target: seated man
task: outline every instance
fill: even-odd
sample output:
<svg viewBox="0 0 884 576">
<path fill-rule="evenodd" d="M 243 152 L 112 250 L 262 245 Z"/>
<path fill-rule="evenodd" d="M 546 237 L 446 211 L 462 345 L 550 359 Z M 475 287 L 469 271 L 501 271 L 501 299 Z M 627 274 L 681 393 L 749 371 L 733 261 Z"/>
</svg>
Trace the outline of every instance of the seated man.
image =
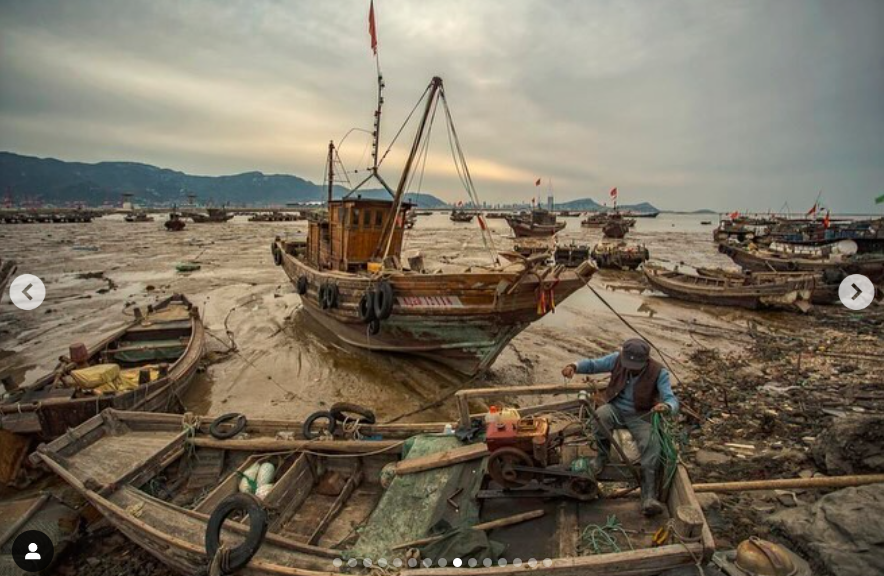
<svg viewBox="0 0 884 576">
<path fill-rule="evenodd" d="M 641 450 L 641 476 L 642 514 L 653 516 L 663 512 L 663 506 L 658 499 L 657 484 L 657 473 L 660 466 L 660 441 L 652 437 L 651 412 L 676 414 L 680 404 L 672 392 L 669 373 L 660 363 L 650 358 L 650 345 L 642 339 L 631 339 L 624 342 L 620 351 L 595 359 L 587 359 L 567 365 L 561 372 L 567 379 L 577 374 L 611 373 L 609 385 L 603 392 L 605 403 L 596 410 L 599 420 L 609 432 L 621 427 L 628 429 Z M 598 475 L 608 462 L 611 440 L 604 430 L 596 430 L 596 440 L 599 451 L 592 463 L 592 473 Z"/>
</svg>

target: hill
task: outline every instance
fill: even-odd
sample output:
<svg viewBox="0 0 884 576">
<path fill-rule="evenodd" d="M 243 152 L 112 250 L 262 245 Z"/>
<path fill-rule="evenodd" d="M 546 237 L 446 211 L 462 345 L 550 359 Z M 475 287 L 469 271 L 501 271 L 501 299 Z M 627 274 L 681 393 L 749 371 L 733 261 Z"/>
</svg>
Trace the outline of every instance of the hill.
<svg viewBox="0 0 884 576">
<path fill-rule="evenodd" d="M 607 210 L 612 207 L 602 205 L 590 198 L 584 198 L 563 202 L 557 202 L 555 205 L 556 209 L 561 210 L 590 211 Z M 635 204 L 618 204 L 618 208 L 625 211 L 648 212 L 660 212 L 657 208 L 651 204 L 646 202 Z"/>
<path fill-rule="evenodd" d="M 166 205 L 187 203 L 187 194 L 194 194 L 203 202 L 210 201 L 216 204 L 280 205 L 288 203 L 317 201 L 325 198 L 326 193 L 322 186 L 294 175 L 280 174 L 267 175 L 258 171 L 226 176 L 200 176 L 135 162 L 101 162 L 92 164 L 26 156 L 0 151 L 0 192 L 13 194 L 16 201 L 28 200 L 36 202 L 63 205 L 81 203 L 85 205 L 118 204 L 123 193 L 133 193 L 138 205 Z M 417 201 L 420 207 L 431 208 L 446 206 L 445 202 L 430 194 L 407 194 L 408 201 Z M 362 197 L 383 197 L 388 194 L 383 189 L 361 190 Z M 348 191 L 345 187 L 336 186 L 335 195 L 340 196 Z"/>
</svg>

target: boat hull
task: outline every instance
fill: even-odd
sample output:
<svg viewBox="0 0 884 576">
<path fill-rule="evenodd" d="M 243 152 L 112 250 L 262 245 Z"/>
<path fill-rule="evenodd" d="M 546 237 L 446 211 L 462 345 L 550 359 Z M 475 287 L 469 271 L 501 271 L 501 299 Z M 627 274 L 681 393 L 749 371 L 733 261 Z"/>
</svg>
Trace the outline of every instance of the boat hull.
<svg viewBox="0 0 884 576">
<path fill-rule="evenodd" d="M 371 336 L 369 326 L 359 318 L 358 305 L 363 294 L 377 285 L 379 279 L 366 275 L 317 270 L 286 251 L 285 244 L 280 242 L 276 248 L 281 251 L 281 264 L 286 274 L 296 287 L 300 277 L 307 277 L 308 288 L 302 299 L 306 312 L 317 322 L 347 344 L 373 351 L 409 354 L 431 359 L 466 375 L 473 375 L 488 370 L 509 341 L 530 324 L 543 316 L 586 283 L 596 270 L 590 263 L 575 270 L 558 269 L 542 281 L 533 273 L 511 272 L 485 272 L 454 274 L 423 274 L 396 272 L 385 278 L 393 287 L 394 301 L 391 315 L 380 323 L 379 331 Z M 320 285 L 331 281 L 337 286 L 339 298 L 336 308 L 322 308 L 318 298 Z"/>
<path fill-rule="evenodd" d="M 722 278 L 684 275 L 657 268 L 645 268 L 646 278 L 651 287 L 675 299 L 702 304 L 759 309 L 773 308 L 795 311 L 806 311 L 814 293 L 815 279 L 810 276 L 780 282 L 774 281 L 756 285 L 748 285 L 742 286 Z"/>
<path fill-rule="evenodd" d="M 531 224 L 509 218 L 506 219 L 511 228 L 515 237 L 519 238 L 528 237 L 546 237 L 554 235 L 566 227 L 566 222 L 558 222 L 554 224 L 544 225 Z"/>
<path fill-rule="evenodd" d="M 852 258 L 839 262 L 820 259 L 778 257 L 754 253 L 742 248 L 721 243 L 718 248 L 720 252 L 730 257 L 736 264 L 749 271 L 772 272 L 811 272 L 842 271 L 848 274 L 862 274 L 868 277 L 872 282 L 876 283 L 884 279 L 884 256 L 858 259 Z"/>
</svg>

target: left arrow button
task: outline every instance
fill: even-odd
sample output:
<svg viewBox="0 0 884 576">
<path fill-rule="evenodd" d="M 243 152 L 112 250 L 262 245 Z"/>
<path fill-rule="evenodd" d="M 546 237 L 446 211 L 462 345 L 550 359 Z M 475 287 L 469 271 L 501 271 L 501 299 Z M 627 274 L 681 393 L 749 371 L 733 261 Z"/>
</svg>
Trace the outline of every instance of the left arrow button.
<svg viewBox="0 0 884 576">
<path fill-rule="evenodd" d="M 23 274 L 14 279 L 9 288 L 9 294 L 12 301 L 19 309 L 26 310 L 33 310 L 42 304 L 46 294 L 45 286 L 41 280 L 36 276 L 29 274 Z"/>
</svg>

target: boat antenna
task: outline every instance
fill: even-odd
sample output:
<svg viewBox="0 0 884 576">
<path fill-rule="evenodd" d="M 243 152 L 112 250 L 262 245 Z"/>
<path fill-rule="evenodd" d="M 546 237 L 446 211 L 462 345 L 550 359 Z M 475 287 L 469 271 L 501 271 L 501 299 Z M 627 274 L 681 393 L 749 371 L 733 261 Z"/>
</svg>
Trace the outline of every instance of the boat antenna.
<svg viewBox="0 0 884 576">
<path fill-rule="evenodd" d="M 327 204 L 331 203 L 333 199 L 334 175 L 334 161 L 335 149 L 333 141 L 329 142 L 328 150 L 327 167 L 328 167 L 327 180 L 328 189 L 327 190 Z"/>
</svg>

